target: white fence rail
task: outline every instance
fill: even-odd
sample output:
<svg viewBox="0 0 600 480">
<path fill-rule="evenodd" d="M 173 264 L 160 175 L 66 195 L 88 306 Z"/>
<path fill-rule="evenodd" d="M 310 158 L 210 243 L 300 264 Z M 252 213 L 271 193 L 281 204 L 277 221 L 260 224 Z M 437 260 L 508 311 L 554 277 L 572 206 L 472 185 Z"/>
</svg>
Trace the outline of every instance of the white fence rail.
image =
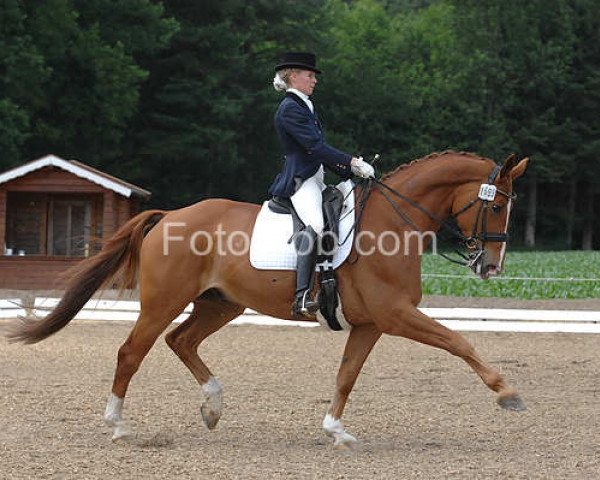
<svg viewBox="0 0 600 480">
<path fill-rule="evenodd" d="M 25 315 L 26 311 L 20 307 L 20 299 L 0 299 L 0 319 L 4 319 L 17 318 L 18 316 Z"/>
<path fill-rule="evenodd" d="M 449 328 L 460 331 L 520 332 L 600 333 L 600 312 L 584 310 L 544 310 L 465 308 L 420 308 L 425 313 Z M 77 320 L 126 321 L 136 321 L 139 311 L 139 302 L 135 301 L 89 300 L 76 317 Z M 59 298 L 36 298 L 34 304 L 28 307 L 20 305 L 20 299 L 0 300 L 0 319 L 9 319 L 28 314 L 33 314 L 42 318 L 59 303 Z M 231 323 L 235 325 L 245 324 L 314 327 L 318 326 L 316 322 L 293 321 L 283 320 L 259 314 L 254 311 L 247 309 L 243 315 Z M 191 311 L 191 305 L 174 322 L 182 322 Z"/>
</svg>

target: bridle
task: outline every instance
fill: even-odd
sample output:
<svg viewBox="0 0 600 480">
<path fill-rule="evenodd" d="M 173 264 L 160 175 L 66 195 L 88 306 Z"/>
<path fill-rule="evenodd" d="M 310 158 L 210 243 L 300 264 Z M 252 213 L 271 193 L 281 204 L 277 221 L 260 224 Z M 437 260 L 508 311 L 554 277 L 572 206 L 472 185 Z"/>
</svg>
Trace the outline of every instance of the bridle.
<svg viewBox="0 0 600 480">
<path fill-rule="evenodd" d="M 420 211 L 437 224 L 441 228 L 450 232 L 459 239 L 462 244 L 468 251 L 466 255 L 459 250 L 455 251 L 463 260 L 456 260 L 443 253 L 438 253 L 451 262 L 466 266 L 474 270 L 480 269 L 487 242 L 507 243 L 509 237 L 507 232 L 489 232 L 487 228 L 490 205 L 498 193 L 513 201 L 517 194 L 505 192 L 497 188 L 494 184 L 503 166 L 496 165 L 485 183 L 481 184 L 478 195 L 466 204 L 455 213 L 450 215 L 451 219 L 456 219 L 470 208 L 479 203 L 479 207 L 470 236 L 465 236 L 462 232 L 446 219 L 439 217 L 407 196 L 402 194 L 384 183 L 380 180 L 373 177 L 366 180 L 359 204 L 360 209 L 355 226 L 359 230 L 362 211 L 374 187 L 381 193 L 400 218 L 413 228 L 416 232 L 422 233 L 419 228 L 409 216 L 400 207 L 392 196 L 397 197 Z"/>
<path fill-rule="evenodd" d="M 482 183 L 478 196 L 470 201 L 452 216 L 455 218 L 468 210 L 478 201 L 480 201 L 479 209 L 476 217 L 471 236 L 464 238 L 466 248 L 474 247 L 480 241 L 483 245 L 487 242 L 507 242 L 509 237 L 508 232 L 487 232 L 487 219 L 489 211 L 489 203 L 495 199 L 496 194 L 500 194 L 506 197 L 510 200 L 516 199 L 516 194 L 504 192 L 496 187 L 494 183 L 502 167 L 497 165 L 489 176 L 487 185 Z M 481 229 L 477 233 L 477 226 L 481 217 Z"/>
<path fill-rule="evenodd" d="M 501 194 L 511 201 L 515 200 L 517 196 L 514 192 L 509 193 L 497 188 L 494 184 L 502 168 L 503 167 L 497 164 L 491 173 L 490 173 L 487 184 L 482 184 L 477 197 L 469 202 L 464 206 L 451 216 L 456 219 L 479 201 L 479 209 L 476 215 L 471 235 L 465 238 L 461 231 L 460 236 L 466 249 L 470 251 L 469 255 L 465 257 L 460 251 L 459 254 L 467 261 L 466 265 L 473 268 L 480 263 L 480 259 L 484 254 L 486 242 L 508 243 L 509 237 L 508 232 L 487 232 L 487 225 L 488 216 L 490 208 L 489 204 L 494 201 L 497 194 Z M 477 230 L 479 223 L 481 228 Z"/>
</svg>

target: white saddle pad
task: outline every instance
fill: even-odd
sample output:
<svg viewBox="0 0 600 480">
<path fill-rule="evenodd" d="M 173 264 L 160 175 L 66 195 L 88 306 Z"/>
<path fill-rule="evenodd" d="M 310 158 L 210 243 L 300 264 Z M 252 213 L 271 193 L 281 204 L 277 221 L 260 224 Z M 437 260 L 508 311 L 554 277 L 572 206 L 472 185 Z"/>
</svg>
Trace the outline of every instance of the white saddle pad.
<svg viewBox="0 0 600 480">
<path fill-rule="evenodd" d="M 295 270 L 297 257 L 293 243 L 287 243 L 293 233 L 293 224 L 291 215 L 274 213 L 268 207 L 267 200 L 262 206 L 253 230 L 250 249 L 250 261 L 252 266 L 257 269 L 270 270 Z M 335 186 L 343 193 L 345 199 L 339 226 L 339 243 L 344 242 L 338 249 L 333 258 L 333 269 L 339 267 L 349 255 L 353 242 L 354 233 L 353 226 L 355 220 L 353 183 L 350 179 Z"/>
</svg>

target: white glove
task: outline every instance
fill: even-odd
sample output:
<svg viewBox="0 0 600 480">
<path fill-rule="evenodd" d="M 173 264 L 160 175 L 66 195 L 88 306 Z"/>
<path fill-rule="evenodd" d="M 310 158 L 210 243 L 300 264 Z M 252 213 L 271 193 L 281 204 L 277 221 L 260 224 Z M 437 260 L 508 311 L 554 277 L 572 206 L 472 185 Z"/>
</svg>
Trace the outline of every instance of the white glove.
<svg viewBox="0 0 600 480">
<path fill-rule="evenodd" d="M 357 157 L 359 158 L 353 159 L 351 167 L 352 173 L 363 178 L 367 178 L 374 177 L 374 170 L 373 166 L 363 160 L 362 157 Z"/>
</svg>

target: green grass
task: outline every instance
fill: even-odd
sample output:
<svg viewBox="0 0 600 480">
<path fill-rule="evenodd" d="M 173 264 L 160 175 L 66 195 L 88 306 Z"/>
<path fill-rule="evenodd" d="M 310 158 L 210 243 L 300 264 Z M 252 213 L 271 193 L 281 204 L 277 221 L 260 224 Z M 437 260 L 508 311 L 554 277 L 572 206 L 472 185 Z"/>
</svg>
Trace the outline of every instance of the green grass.
<svg viewBox="0 0 600 480">
<path fill-rule="evenodd" d="M 494 297 L 506 297 L 522 299 L 567 299 L 600 298 L 600 252 L 563 251 L 549 252 L 513 252 L 509 250 L 506 257 L 504 270 L 501 276 L 484 281 L 470 272 L 467 268 L 449 262 L 439 255 L 428 254 L 423 256 L 423 294 L 428 295 L 440 295 Z M 437 277 L 437 275 L 451 275 L 452 277 Z"/>
</svg>

